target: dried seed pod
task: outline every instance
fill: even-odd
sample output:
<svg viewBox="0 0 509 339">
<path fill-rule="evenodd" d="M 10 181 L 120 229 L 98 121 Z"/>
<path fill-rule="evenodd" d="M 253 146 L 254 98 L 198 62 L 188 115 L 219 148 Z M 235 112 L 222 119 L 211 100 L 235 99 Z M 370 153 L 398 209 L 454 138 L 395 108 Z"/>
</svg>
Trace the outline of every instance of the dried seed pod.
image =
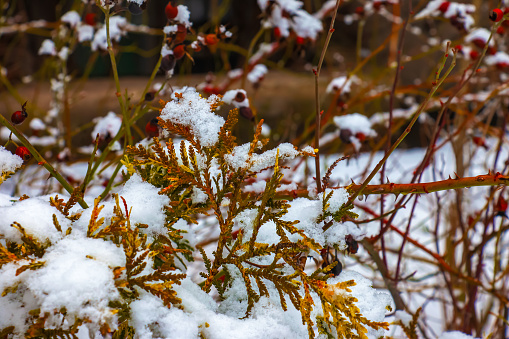
<svg viewBox="0 0 509 339">
<path fill-rule="evenodd" d="M 359 246 L 358 242 L 354 239 L 352 235 L 350 235 L 350 234 L 346 236 L 345 239 L 347 246 L 347 250 L 350 254 L 354 254 L 358 252 Z"/>
<path fill-rule="evenodd" d="M 146 101 L 150 101 L 154 100 L 156 91 L 150 91 L 146 93 L 145 96 L 144 100 Z"/>
<path fill-rule="evenodd" d="M 243 102 L 246 98 L 245 94 L 241 91 L 238 91 L 234 99 L 235 101 L 239 102 Z"/>
<path fill-rule="evenodd" d="M 129 2 L 128 9 L 131 14 L 135 15 L 139 15 L 143 13 L 143 9 L 138 4 L 133 2 Z"/>
<path fill-rule="evenodd" d="M 175 67 L 176 61 L 175 55 L 169 54 L 162 58 L 160 67 L 162 70 L 166 72 L 171 70 Z"/>
<path fill-rule="evenodd" d="M 336 265 L 331 269 L 327 272 L 325 272 L 325 273 L 333 275 L 334 277 L 339 275 L 342 271 L 343 266 L 342 265 L 337 256 L 337 250 L 335 250 L 335 254 L 333 257 L 329 250 L 330 249 L 323 249 L 320 251 L 323 259 L 324 260 L 322 264 L 322 269 L 324 269 L 328 266 L 336 262 Z"/>
<path fill-rule="evenodd" d="M 340 137 L 341 141 L 347 144 L 350 144 L 351 142 L 351 138 L 353 135 L 353 133 L 348 129 L 341 129 L 340 132 Z"/>
<path fill-rule="evenodd" d="M 254 121 L 254 116 L 252 110 L 251 111 L 250 107 L 240 107 L 239 109 L 239 113 L 245 118 L 251 121 Z"/>
</svg>

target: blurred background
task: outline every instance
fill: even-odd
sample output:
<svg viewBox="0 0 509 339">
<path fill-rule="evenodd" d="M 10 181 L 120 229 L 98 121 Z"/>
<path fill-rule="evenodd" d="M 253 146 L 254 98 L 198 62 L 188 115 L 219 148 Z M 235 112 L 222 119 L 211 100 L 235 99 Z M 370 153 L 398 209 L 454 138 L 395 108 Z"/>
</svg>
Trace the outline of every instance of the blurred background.
<svg viewBox="0 0 509 339">
<path fill-rule="evenodd" d="M 390 21 L 388 15 L 401 16 L 404 21 L 408 17 L 410 1 L 378 1 L 384 4 L 384 11 L 353 21 L 359 8 L 373 1 L 344 1 L 340 6 L 333 36 L 325 60 L 320 79 L 321 108 L 336 106 L 336 115 L 358 112 L 368 116 L 388 110 L 388 94 L 394 78 L 394 70 L 388 67 L 396 61 L 399 33 L 402 22 Z M 0 110 L 6 117 L 19 108 L 20 101 L 27 100 L 32 107 L 32 116 L 43 116 L 49 107 L 52 96 L 47 82 L 53 77 L 49 57 L 37 54 L 43 40 L 51 38 L 62 14 L 72 9 L 81 9 L 84 16 L 93 12 L 97 23 L 104 23 L 104 15 L 94 2 L 85 5 L 82 1 L 62 0 L 16 0 L 0 2 L 3 12 L 0 37 L 0 61 L 8 81 L 19 93 L 18 97 L 13 96 L 6 84 L 0 85 Z M 310 140 L 297 140 L 313 121 L 315 100 L 312 68 L 317 64 L 326 34 L 322 34 L 317 40 L 298 45 L 291 38 L 275 53 L 262 62 L 270 69 L 260 86 L 246 88 L 252 106 L 273 130 L 272 142 L 297 141 L 310 144 Z M 189 7 L 194 34 L 215 32 L 220 25 L 224 25 L 233 35 L 216 50 L 205 48 L 177 62 L 174 77 L 168 82 L 172 86 L 196 86 L 205 81 L 207 74 L 217 82 L 230 70 L 244 67 L 246 52 L 255 37 L 254 51 L 259 43 L 274 41 L 274 33 L 267 29 L 258 37 L 262 15 L 257 0 L 181 0 L 175 2 Z M 142 92 L 160 54 L 163 36 L 160 30 L 168 23 L 164 11 L 168 0 L 148 0 L 146 7 L 140 15 L 130 13 L 127 1 L 118 1 L 112 11 L 127 18 L 129 23 L 155 29 L 142 34 L 131 32 L 124 36 L 116 47 L 118 72 L 121 78 L 121 87 L 135 97 Z M 67 62 L 67 72 L 73 78 L 71 86 L 76 97 L 71 106 L 72 127 L 77 128 L 89 122 L 94 116 L 103 116 L 109 111 L 118 111 L 109 55 L 104 51 L 91 51 L 89 44 L 77 45 Z M 449 39 L 454 42 L 460 41 L 465 33 L 455 28 L 446 20 L 430 19 L 412 23 L 413 30 L 406 32 L 403 53 L 414 57 L 406 61 L 398 85 L 405 89 L 398 97 L 395 106 L 404 109 L 421 100 L 422 91 L 427 89 L 443 50 L 439 42 Z M 351 97 L 337 98 L 324 92 L 327 85 L 336 76 L 349 74 L 366 56 L 370 59 L 357 74 L 365 83 L 353 89 L 352 97 L 361 96 L 362 100 L 350 100 Z M 477 22 L 488 25 L 487 12 L 498 1 L 462 1 L 476 5 L 480 10 L 473 14 Z M 415 128 L 403 147 L 424 146 L 428 140 L 424 129 Z M 326 0 L 303 0 L 303 8 L 314 14 L 325 4 Z M 90 128 L 73 136 L 73 143 L 79 145 L 90 143 Z M 412 0 L 412 11 L 422 9 L 428 1 Z M 353 151 L 346 145 L 335 145 L 331 151 Z M 36 22 L 43 19 L 41 26 L 24 28 L 23 24 Z M 156 116 L 156 111 L 138 124 L 141 130 L 147 121 Z M 249 121 L 240 121 L 246 131 L 252 128 Z M 329 17 L 323 21 L 325 32 L 330 22 Z M 163 72 L 159 72 L 155 82 L 164 79 Z M 371 53 L 383 44 L 383 48 L 371 57 Z M 366 94 L 374 89 L 378 92 L 371 96 Z M 453 85 L 452 80 L 444 89 Z M 371 150 L 373 144 L 364 147 Z"/>
</svg>

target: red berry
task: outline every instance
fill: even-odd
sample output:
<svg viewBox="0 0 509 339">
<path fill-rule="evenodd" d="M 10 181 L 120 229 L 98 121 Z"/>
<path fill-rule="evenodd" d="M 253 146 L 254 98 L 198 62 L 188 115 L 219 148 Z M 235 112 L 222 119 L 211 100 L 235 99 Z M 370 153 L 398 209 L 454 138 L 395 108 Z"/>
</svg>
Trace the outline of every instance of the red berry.
<svg viewBox="0 0 509 339">
<path fill-rule="evenodd" d="M 27 117 L 28 115 L 25 109 L 27 102 L 26 102 L 22 105 L 22 109 L 23 110 L 14 112 L 11 116 L 11 122 L 16 125 L 23 123 L 23 122 Z"/>
<path fill-rule="evenodd" d="M 497 8 L 491 11 L 489 15 L 489 19 L 494 22 L 499 22 L 502 18 L 504 15 L 504 14 L 501 9 Z"/>
<path fill-rule="evenodd" d="M 175 17 L 178 15 L 178 8 L 173 6 L 171 2 L 169 2 L 166 6 L 165 11 L 167 18 L 171 20 L 176 18 Z"/>
<path fill-rule="evenodd" d="M 448 9 L 450 5 L 450 2 L 448 1 L 444 1 L 439 7 L 439 11 L 442 11 L 440 12 L 445 13 Z"/>
<path fill-rule="evenodd" d="M 505 33 L 505 30 L 503 26 L 499 26 L 497 29 L 496 33 L 502 35 Z"/>
<path fill-rule="evenodd" d="M 177 60 L 182 58 L 185 54 L 185 45 L 181 44 L 182 45 L 177 45 L 173 50 L 173 54 L 174 56 Z"/>
<path fill-rule="evenodd" d="M 174 42 L 175 44 L 179 44 L 185 41 L 187 34 L 187 30 L 186 26 L 182 24 L 178 24 L 177 27 L 177 32 L 175 35 Z"/>
<path fill-rule="evenodd" d="M 477 136 L 473 136 L 472 139 L 475 145 L 482 147 L 486 149 L 488 149 L 488 147 L 485 142 L 485 139 L 483 137 Z"/>
<path fill-rule="evenodd" d="M 501 195 L 500 195 L 498 200 L 497 203 L 496 208 L 497 216 L 506 216 L 505 211 L 507 210 L 508 204 L 507 200 Z"/>
<path fill-rule="evenodd" d="M 479 56 L 479 52 L 478 52 L 474 50 L 472 50 L 469 55 L 472 60 L 474 60 L 478 58 Z"/>
<path fill-rule="evenodd" d="M 215 86 L 211 85 L 207 85 L 203 87 L 203 92 L 210 95 L 215 94 L 215 95 L 220 94 L 221 94 L 221 90 Z"/>
<path fill-rule="evenodd" d="M 25 161 L 29 160 L 31 158 L 31 154 L 27 148 L 23 146 L 18 146 L 15 152 L 16 155 L 20 157 Z"/>
<path fill-rule="evenodd" d="M 275 27 L 274 30 L 274 35 L 276 39 L 280 39 L 281 37 L 281 32 L 279 27 Z"/>
<path fill-rule="evenodd" d="M 373 3 L 373 7 L 377 12 L 380 9 L 383 4 L 381 1 L 374 1 Z"/>
<path fill-rule="evenodd" d="M 139 15 L 143 13 L 143 9 L 136 3 L 132 2 L 130 2 L 128 6 L 128 10 L 129 10 L 131 14 L 135 15 Z"/>
<path fill-rule="evenodd" d="M 357 132 L 355 135 L 355 136 L 360 142 L 364 142 L 366 140 L 366 136 L 365 134 L 361 132 Z"/>
<path fill-rule="evenodd" d="M 91 26 L 94 26 L 96 23 L 96 13 L 90 13 L 86 14 L 84 19 L 85 23 Z"/>
<path fill-rule="evenodd" d="M 213 45 L 217 44 L 219 40 L 215 34 L 209 34 L 205 36 L 205 41 L 207 45 Z"/>
<path fill-rule="evenodd" d="M 496 66 L 497 68 L 502 70 L 507 68 L 509 67 L 509 63 L 505 62 L 499 62 L 495 64 L 497 65 Z"/>
<path fill-rule="evenodd" d="M 303 45 L 305 43 L 305 39 L 303 37 L 297 36 L 296 41 L 297 44 L 299 45 Z"/>
<path fill-rule="evenodd" d="M 473 44 L 482 49 L 484 48 L 486 43 L 485 40 L 478 38 L 477 39 L 473 39 L 472 42 Z"/>
<path fill-rule="evenodd" d="M 362 6 L 358 6 L 357 8 L 356 6 L 355 13 L 360 16 L 364 16 L 365 12 L 364 7 Z"/>
<path fill-rule="evenodd" d="M 159 127 L 157 118 L 153 118 L 155 119 L 152 119 L 147 123 L 145 127 L 145 131 L 147 135 L 149 138 L 158 137 L 159 135 Z"/>
</svg>

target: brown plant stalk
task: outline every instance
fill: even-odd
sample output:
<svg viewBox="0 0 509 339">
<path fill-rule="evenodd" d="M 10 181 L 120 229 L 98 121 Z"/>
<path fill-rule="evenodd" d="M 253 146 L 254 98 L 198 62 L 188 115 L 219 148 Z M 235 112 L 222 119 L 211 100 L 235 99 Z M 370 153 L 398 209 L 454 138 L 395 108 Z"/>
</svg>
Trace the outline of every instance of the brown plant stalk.
<svg viewBox="0 0 509 339">
<path fill-rule="evenodd" d="M 509 176 L 501 174 L 498 172 L 494 174 L 480 175 L 473 177 L 455 178 L 451 178 L 444 180 L 426 183 L 420 183 L 398 184 L 393 183 L 374 185 L 368 185 L 361 190 L 360 194 L 364 195 L 377 194 L 394 194 L 398 195 L 430 193 L 439 191 L 448 190 L 478 186 L 486 186 L 507 185 L 509 182 Z M 360 189 L 362 185 L 358 184 L 353 184 L 347 187 L 348 192 L 355 192 Z"/>
</svg>

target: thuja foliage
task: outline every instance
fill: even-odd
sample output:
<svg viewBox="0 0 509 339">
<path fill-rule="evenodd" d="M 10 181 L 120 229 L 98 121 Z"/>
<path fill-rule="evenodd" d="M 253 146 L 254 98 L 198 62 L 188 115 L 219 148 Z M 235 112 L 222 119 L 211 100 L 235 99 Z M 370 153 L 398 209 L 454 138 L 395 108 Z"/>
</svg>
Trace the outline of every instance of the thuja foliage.
<svg viewBox="0 0 509 339">
<path fill-rule="evenodd" d="M 185 244 L 180 245 L 182 236 L 168 224 L 168 233 L 149 240 L 142 231 L 147 225 L 139 224 L 133 225 L 130 221 L 129 210 L 122 197 L 114 194 L 115 204 L 112 217 L 106 222 L 104 217 L 97 218 L 104 206 L 100 206 L 97 199 L 92 211 L 87 230 L 86 238 L 104 240 L 122 249 L 126 259 L 125 266 L 110 267 L 113 275 L 115 287 L 120 297 L 110 302 L 105 308 L 105 314 L 111 318 L 118 314 L 116 323 L 104 318 L 98 331 L 103 335 L 112 334 L 116 338 L 132 337 L 133 332 L 129 325 L 129 304 L 137 298 L 142 290 L 160 298 L 168 307 L 181 302 L 172 288 L 172 284 L 177 284 L 186 276 L 175 269 L 174 261 L 190 255 L 191 251 Z M 0 267 L 9 264 L 17 265 L 16 277 L 28 270 L 36 271 L 48 266 L 44 259 L 54 244 L 48 242 L 42 243 L 26 232 L 22 225 L 16 222 L 12 225 L 20 233 L 22 243 L 7 241 L 5 246 L 0 243 Z M 24 321 L 29 326 L 24 334 L 25 338 L 67 338 L 71 337 L 76 338 L 80 325 L 98 321 L 93 319 L 68 316 L 66 307 L 48 312 L 43 312 L 39 309 L 28 310 L 29 317 Z M 49 200 L 55 208 L 53 219 L 54 228 L 65 238 L 75 239 L 72 223 L 79 220 L 82 212 L 69 213 L 69 209 L 77 202 L 73 196 L 67 202 L 57 197 Z M 2 290 L 2 297 L 18 292 L 27 293 L 23 283 L 19 282 Z M 56 215 L 64 216 L 72 224 L 67 229 L 63 229 Z M 2 338 L 17 332 L 13 325 L 0 331 Z M 91 260 L 105 260 L 105 258 L 86 257 Z M 145 272 L 150 262 L 149 273 Z M 85 308 L 87 304 L 79 306 Z"/>
<path fill-rule="evenodd" d="M 131 172 L 139 172 L 144 179 L 160 189 L 160 193 L 168 196 L 171 202 L 166 211 L 169 226 L 181 219 L 196 223 L 197 214 L 213 213 L 220 231 L 216 247 L 212 256 L 208 256 L 202 248 L 198 248 L 205 264 L 206 271 L 199 273 L 204 280 L 200 287 L 208 293 L 215 286 L 221 299 L 232 283 L 231 267 L 236 267 L 240 273 L 248 295 L 247 316 L 261 296 L 278 293 L 282 308 L 286 310 L 288 306 L 286 300 L 290 300 L 294 307 L 300 311 L 303 323 L 307 324 L 310 337 L 314 337 L 313 325 L 318 325 L 319 331 L 330 335 L 334 333 L 341 338 L 364 338 L 367 332 L 366 327 L 387 328 L 388 323 L 374 322 L 363 317 L 355 303 L 356 299 L 345 294 L 355 282 L 350 281 L 327 285 L 328 272 L 337 262 L 309 274 L 305 272 L 305 259 L 309 252 L 318 252 L 323 248 L 317 242 L 295 226 L 299 221 L 286 221 L 281 218 L 288 212 L 289 202 L 278 198 L 277 191 L 281 184 L 282 175 L 278 151 L 273 167 L 256 170 L 253 156 L 264 142 L 260 137 L 262 122 L 258 126 L 250 144 L 245 165 L 239 167 L 226 160 L 226 156 L 234 153 L 237 146 L 232 131 L 237 121 L 237 109 L 231 111 L 219 134 L 218 142 L 210 147 L 203 147 L 186 126 L 159 119 L 159 123 L 167 132 L 184 138 L 177 146 L 171 139 L 164 145 L 155 137 L 151 149 L 141 146 L 128 148 L 129 157 L 126 162 Z M 272 174 L 262 193 L 247 192 L 243 190 L 249 180 L 261 172 L 271 170 Z M 258 241 L 259 229 L 270 220 L 274 223 L 279 239 L 277 243 L 269 244 Z M 242 229 L 235 233 L 236 219 L 248 211 L 255 211 L 256 216 L 250 233 Z M 353 215 L 346 208 L 332 213 L 328 210 L 327 200 L 332 196 L 330 191 L 324 200 L 323 213 L 317 223 L 331 217 L 339 221 L 346 215 Z M 311 309 L 316 306 L 311 295 L 311 290 L 318 295 L 325 316 L 311 320 Z M 193 203 L 193 190 L 198 190 L 207 196 L 201 203 Z M 270 293 L 266 283 L 271 282 L 274 287 Z M 288 235 L 299 235 L 291 239 Z M 310 155 L 305 152 L 299 152 L 303 155 Z"/>
<path fill-rule="evenodd" d="M 146 294 L 159 298 L 167 308 L 185 308 L 186 301 L 181 299 L 175 289 L 187 276 L 186 265 L 198 256 L 203 260 L 204 268 L 199 274 L 197 285 L 205 293 L 217 293 L 219 304 L 241 286 L 247 298 L 243 318 L 250 317 L 256 304 L 263 297 L 279 300 L 278 305 L 282 310 L 297 309 L 311 339 L 319 333 L 328 337 L 351 338 L 367 338 L 368 329 L 388 329 L 388 323 L 370 320 L 361 313 L 351 289 L 357 283 L 353 280 L 340 281 L 334 278 L 337 261 L 326 260 L 324 266 L 305 265 L 309 256 L 318 257 L 331 250 L 345 250 L 345 244 L 319 241 L 299 225 L 300 221 L 286 218 L 293 201 L 283 200 L 278 193 L 283 175 L 282 161 L 286 158 L 313 156 L 313 149 L 298 150 L 288 144 L 265 152 L 261 151 L 265 142 L 261 137 L 261 121 L 250 144 L 237 145 L 232 131 L 237 121 L 238 109 L 230 111 L 227 121 L 221 126 L 216 141 L 205 146 L 192 127 L 167 119 L 159 118 L 159 124 L 171 137 L 165 143 L 154 137 L 152 146 L 130 147 L 122 162 L 126 168 L 126 177 L 138 176 L 159 189 L 159 194 L 168 198 L 164 211 L 164 232 L 148 232 L 149 225 L 131 221 L 132 209 L 121 194 L 113 194 L 112 213 L 102 216 L 104 206 L 97 197 L 93 207 L 85 210 L 78 209 L 76 204 L 82 197 L 82 191 L 78 186 L 67 201 L 58 197 L 49 198 L 53 211 L 52 223 L 58 234 L 56 239 L 43 241 L 26 232 L 21 222 L 12 224 L 19 234 L 19 241 L 6 240 L 4 245 L 0 244 L 0 268 L 15 268 L 18 281 L 3 288 L 2 295 L 15 297 L 32 290 L 27 273 L 53 269 L 57 262 L 54 252 L 62 252 L 62 243 L 69 243 L 70 253 L 79 252 L 90 261 L 106 263 L 114 282 L 108 303 L 101 305 L 99 315 L 87 312 L 88 301 L 73 311 L 65 307 L 49 310 L 45 307 L 29 310 L 24 337 L 75 337 L 81 325 L 90 326 L 89 330 L 119 338 L 137 337 L 132 318 L 132 304 Z M 176 224 L 183 221 L 196 225 L 201 215 L 213 215 L 215 220 L 209 227 L 216 229 L 218 236 L 211 254 L 200 246 L 192 247 Z M 322 210 L 313 221 L 319 231 L 326 222 L 340 228 L 343 218 L 356 216 L 346 208 L 333 202 L 335 191 L 328 189 L 315 198 Z M 84 242 L 93 242 L 93 247 L 109 246 L 112 258 L 86 252 Z M 259 176 L 267 177 L 264 190 L 252 191 L 244 189 Z M 261 236 L 264 226 L 274 227 L 275 239 Z M 173 105 L 193 105 L 177 92 Z M 211 115 L 222 102 L 217 98 L 208 101 Z M 20 332 L 12 326 L 2 329 L 3 336 Z M 115 254 L 121 249 L 122 260 L 115 261 Z M 81 267 L 73 267 L 74 272 L 80 272 Z"/>
</svg>

